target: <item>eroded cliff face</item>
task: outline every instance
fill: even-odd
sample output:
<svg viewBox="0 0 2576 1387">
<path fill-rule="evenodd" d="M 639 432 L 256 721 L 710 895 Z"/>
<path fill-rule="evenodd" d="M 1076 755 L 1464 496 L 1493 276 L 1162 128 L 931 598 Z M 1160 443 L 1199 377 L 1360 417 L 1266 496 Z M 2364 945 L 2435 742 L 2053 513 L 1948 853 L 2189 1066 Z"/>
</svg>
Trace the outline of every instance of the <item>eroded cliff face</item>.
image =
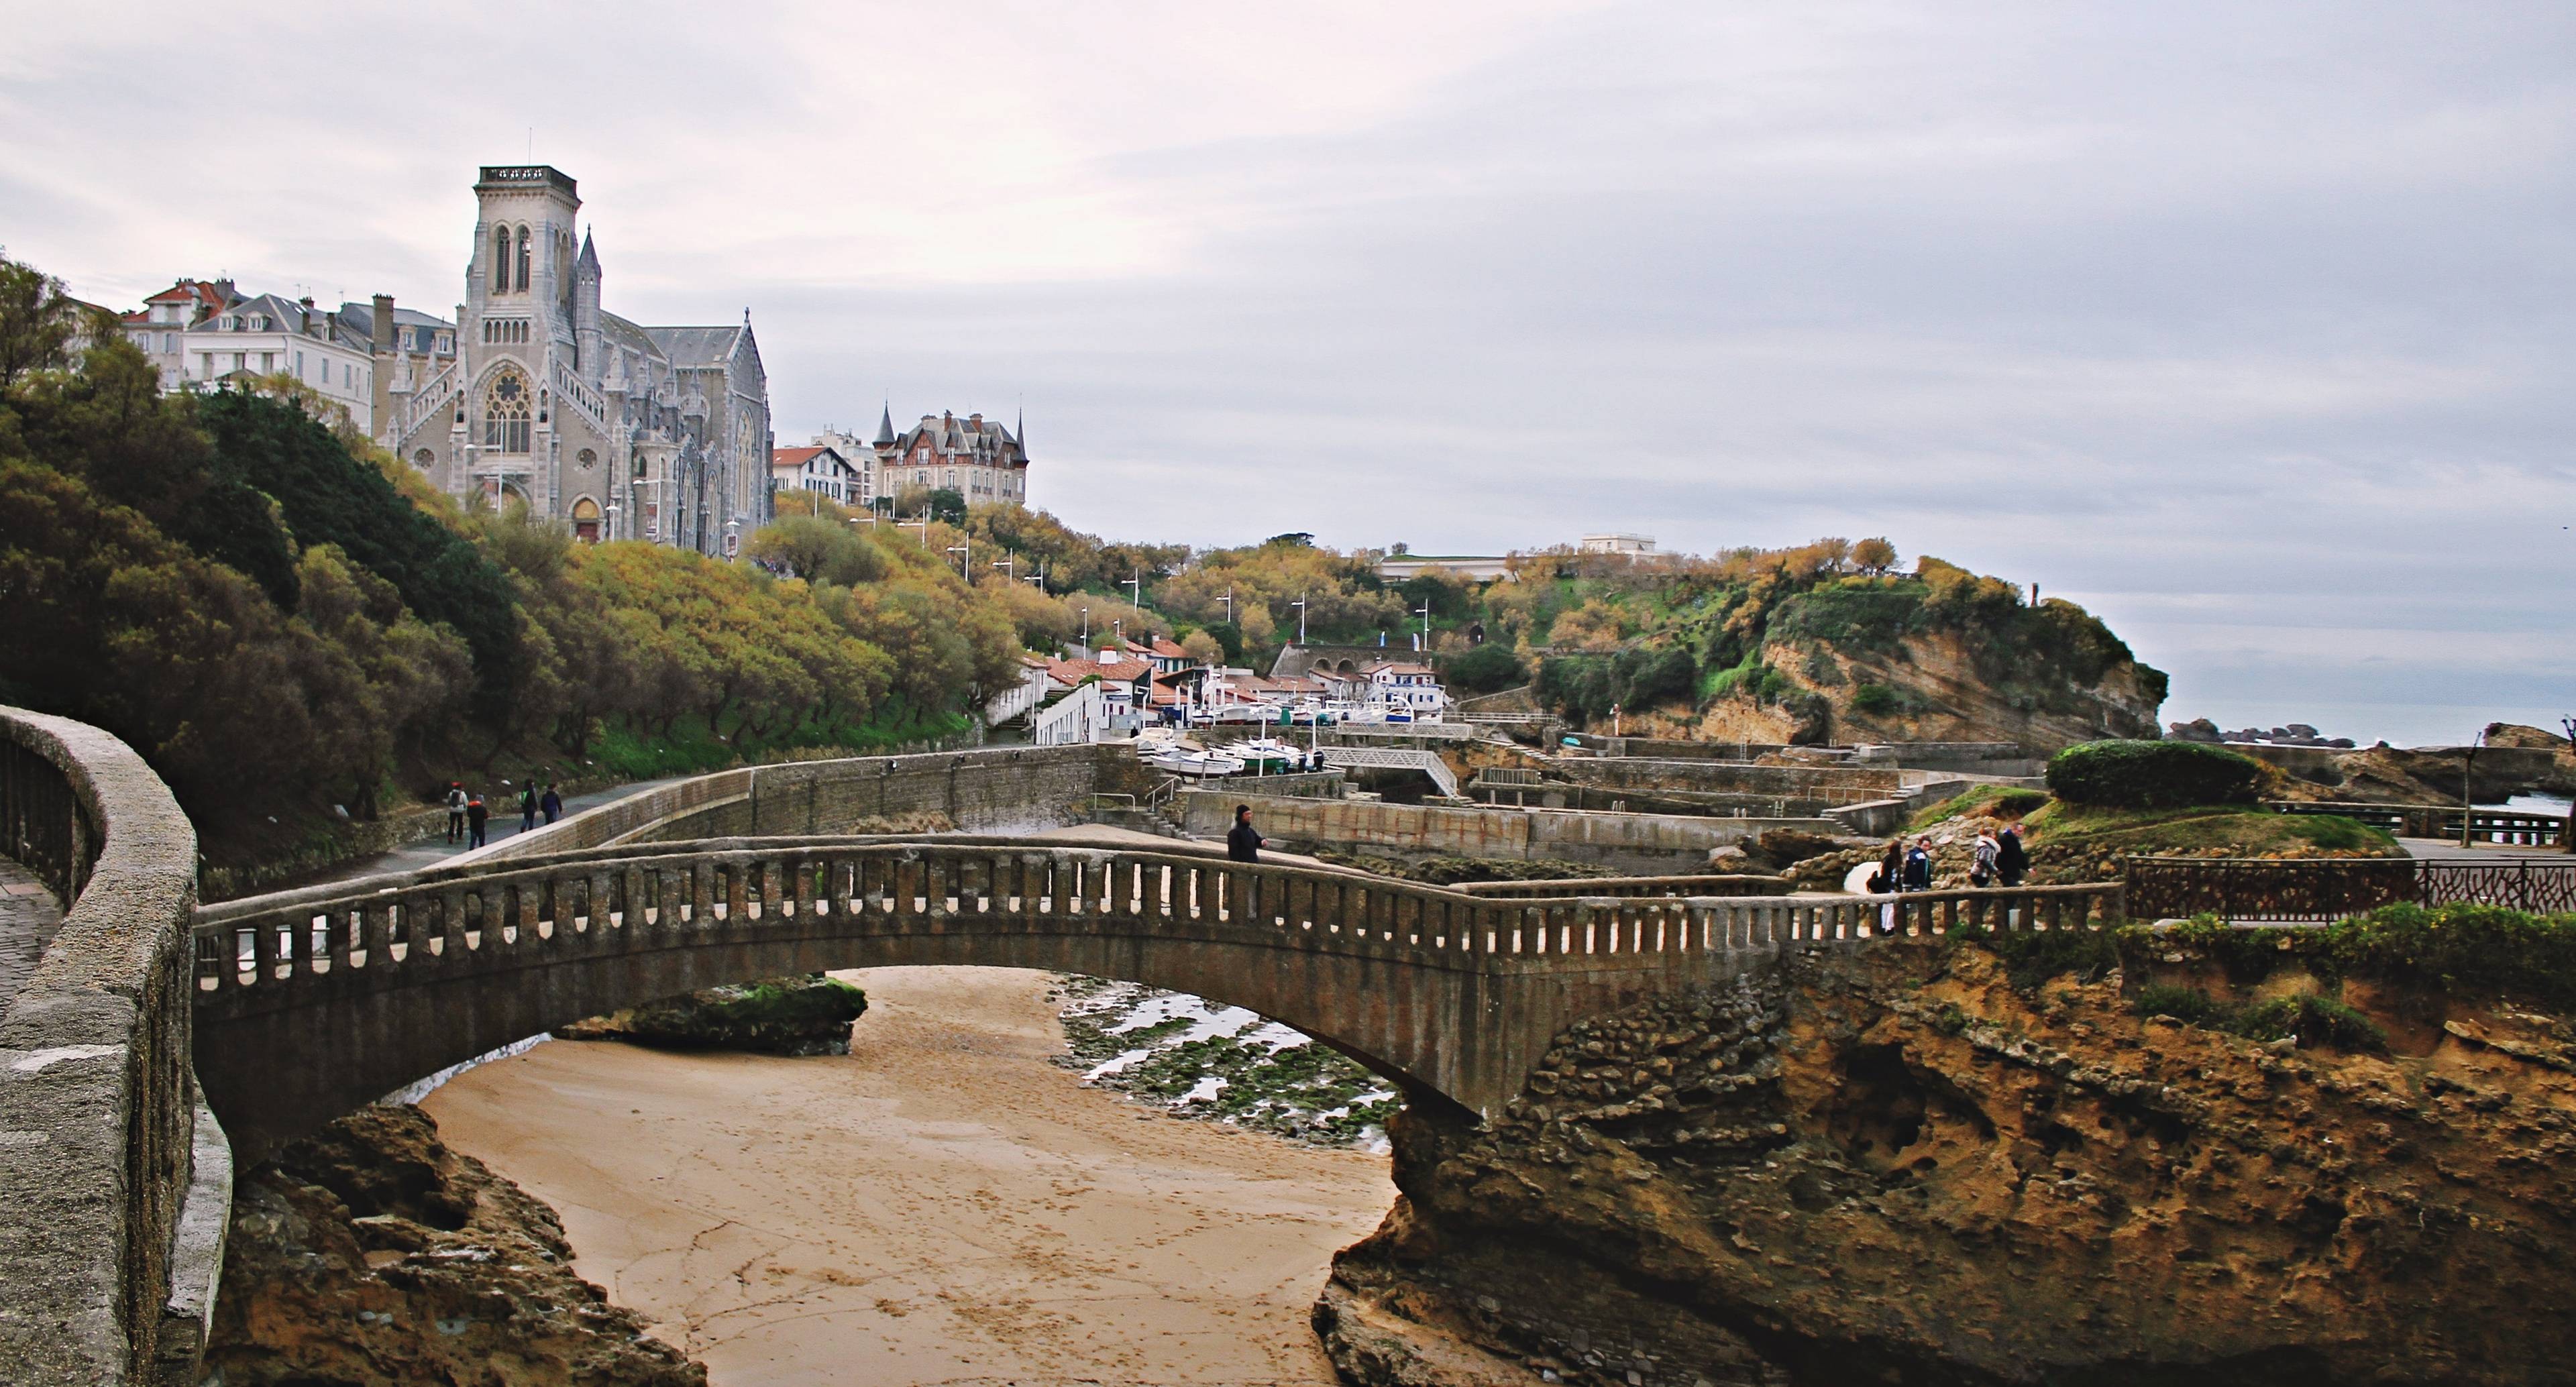
<svg viewBox="0 0 2576 1387">
<path fill-rule="evenodd" d="M 570 1250 L 553 1210 L 439 1140 L 433 1123 L 415 1107 L 371 1107 L 352 1114 L 254 1171 L 237 1190 L 218 1308 L 205 1364 L 210 1378 L 228 1387 L 339 1387 L 344 1384 L 452 1384 L 459 1387 L 705 1387 L 705 1371 L 665 1344 L 646 1337 L 642 1323 L 572 1271 Z"/>
<path fill-rule="evenodd" d="M 1408 1110 L 1394 1131 L 1400 1201 L 1380 1232 L 1341 1255 L 1316 1321 L 1345 1376 L 1367 1384 L 1531 1380 L 1640 1384 L 2567 1382 L 2576 1354 L 2576 1322 L 2557 1312 L 2576 1285 L 2566 1233 L 2576 1201 L 2576 1035 L 2556 1019 L 2509 1008 L 2431 1017 L 2422 999 L 2354 997 L 2393 1018 L 2394 1055 L 2349 1055 L 2257 1042 L 2136 1015 L 2114 979 L 2085 985 L 2065 976 L 2024 995 L 1982 950 L 1904 943 L 1793 960 L 1770 978 L 1585 1024 L 1564 1035 L 1507 1118 L 1486 1130 Z"/>
</svg>

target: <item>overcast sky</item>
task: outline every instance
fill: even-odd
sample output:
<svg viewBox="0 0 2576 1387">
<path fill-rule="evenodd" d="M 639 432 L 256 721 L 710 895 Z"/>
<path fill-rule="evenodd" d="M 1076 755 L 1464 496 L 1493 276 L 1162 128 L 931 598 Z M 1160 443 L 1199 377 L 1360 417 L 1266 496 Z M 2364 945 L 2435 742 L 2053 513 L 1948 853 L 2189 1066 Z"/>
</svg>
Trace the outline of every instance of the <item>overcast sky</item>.
<svg viewBox="0 0 2576 1387">
<path fill-rule="evenodd" d="M 0 246 L 123 307 L 182 274 L 453 312 L 470 250 L 475 165 L 537 157 L 579 178 L 614 311 L 650 324 L 755 320 L 781 440 L 940 410 L 1029 415 L 1033 501 L 1102 534 L 1223 544 L 1303 528 L 1329 543 L 1488 553 L 1619 527 L 1685 550 L 1871 535 L 2084 602 L 2174 680 L 2166 717 L 2319 725 L 2330 734 L 2457 742 L 2494 716 L 2554 725 L 2576 702 L 2576 7 L 2559 3 L 2018 5 L 1536 3 L 623 5 L 245 6 L 13 6 L 0 56 Z"/>
</svg>

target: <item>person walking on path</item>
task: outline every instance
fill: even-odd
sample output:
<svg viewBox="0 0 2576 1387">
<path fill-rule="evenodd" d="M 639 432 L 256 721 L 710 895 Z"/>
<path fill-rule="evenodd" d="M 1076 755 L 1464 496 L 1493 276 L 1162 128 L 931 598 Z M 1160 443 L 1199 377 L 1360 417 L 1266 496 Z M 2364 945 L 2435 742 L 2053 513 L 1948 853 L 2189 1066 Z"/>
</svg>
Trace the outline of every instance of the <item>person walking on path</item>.
<svg viewBox="0 0 2576 1387">
<path fill-rule="evenodd" d="M 2016 822 L 2007 825 L 2001 833 L 1996 863 L 1996 869 L 2002 885 L 2011 888 L 2020 886 L 2031 862 L 2023 842 L 2021 825 Z"/>
<path fill-rule="evenodd" d="M 1925 835 L 1906 853 L 1903 866 L 1901 889 L 1905 891 L 1924 891 L 1932 888 L 1932 863 L 1931 840 Z"/>
<path fill-rule="evenodd" d="M 539 804 L 546 824 L 551 825 L 561 817 L 563 810 L 563 802 L 556 785 L 549 781 Z"/>
<path fill-rule="evenodd" d="M 535 828 L 539 809 L 539 798 L 536 783 L 532 779 L 522 787 L 519 798 L 519 806 L 522 818 L 521 833 L 531 831 Z"/>
<path fill-rule="evenodd" d="M 1996 878 L 2000 846 L 1992 831 L 1980 830 L 1975 841 L 1969 880 L 1971 886 L 1981 888 L 1991 885 Z"/>
<path fill-rule="evenodd" d="M 468 827 L 468 848 L 480 848 L 487 845 L 488 808 L 480 795 L 474 795 L 469 798 L 464 814 Z"/>
<path fill-rule="evenodd" d="M 1235 814 L 1235 821 L 1227 836 L 1228 855 L 1231 860 L 1242 862 L 1259 862 L 1258 851 L 1265 841 L 1252 824 L 1250 806 L 1239 804 Z"/>
<path fill-rule="evenodd" d="M 459 782 L 451 782 L 445 797 L 447 812 L 446 843 L 453 844 L 465 835 L 468 796 Z"/>
</svg>

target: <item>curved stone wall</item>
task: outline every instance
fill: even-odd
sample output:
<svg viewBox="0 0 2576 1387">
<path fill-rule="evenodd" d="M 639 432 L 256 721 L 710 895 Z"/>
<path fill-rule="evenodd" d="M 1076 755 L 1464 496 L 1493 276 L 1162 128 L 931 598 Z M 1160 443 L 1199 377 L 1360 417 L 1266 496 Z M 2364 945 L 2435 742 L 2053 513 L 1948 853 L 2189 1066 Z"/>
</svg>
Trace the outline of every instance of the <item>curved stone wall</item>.
<svg viewBox="0 0 2576 1387">
<path fill-rule="evenodd" d="M 147 1377 L 163 1344 L 163 1318 L 172 1296 L 171 1246 L 193 1171 L 196 1131 L 186 937 L 195 906 L 195 833 L 161 781 L 129 747 L 96 727 L 0 706 L 0 740 L 8 751 L 0 781 L 0 848 L 38 873 L 68 905 L 59 929 L 0 1020 L 0 1316 L 0 1382 L 111 1385 Z M 183 1316 L 166 1348 L 186 1359 L 195 1353 Z"/>
</svg>

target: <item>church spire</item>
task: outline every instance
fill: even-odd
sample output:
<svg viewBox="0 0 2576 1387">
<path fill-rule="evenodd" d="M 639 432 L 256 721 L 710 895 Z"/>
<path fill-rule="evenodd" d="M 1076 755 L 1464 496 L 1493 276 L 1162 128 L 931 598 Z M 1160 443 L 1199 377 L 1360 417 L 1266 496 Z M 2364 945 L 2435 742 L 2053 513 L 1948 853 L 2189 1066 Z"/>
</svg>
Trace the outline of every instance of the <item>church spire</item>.
<svg viewBox="0 0 2576 1387">
<path fill-rule="evenodd" d="M 886 403 L 881 418 L 879 433 L 873 441 L 876 446 L 893 446 L 898 440 L 890 419 L 890 398 Z"/>
<path fill-rule="evenodd" d="M 1013 436 L 1023 460 L 1027 457 L 1025 430 L 1025 410 L 1024 405 L 1018 410 Z"/>
<path fill-rule="evenodd" d="M 594 240 L 589 231 L 585 229 L 582 247 L 577 262 L 577 273 L 596 279 L 600 273 L 600 263 L 595 250 Z"/>
</svg>

